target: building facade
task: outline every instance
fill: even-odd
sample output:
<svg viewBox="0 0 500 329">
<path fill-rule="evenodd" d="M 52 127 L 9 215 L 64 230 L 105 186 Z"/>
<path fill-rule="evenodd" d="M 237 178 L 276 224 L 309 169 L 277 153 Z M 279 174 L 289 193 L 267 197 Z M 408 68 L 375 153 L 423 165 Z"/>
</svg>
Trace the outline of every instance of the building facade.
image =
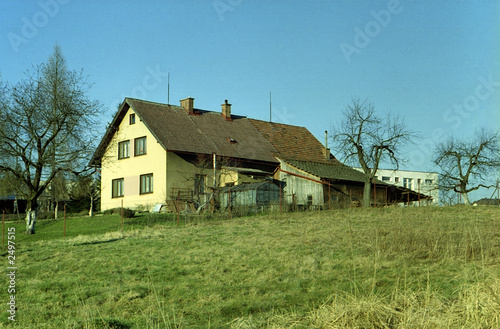
<svg viewBox="0 0 500 329">
<path fill-rule="evenodd" d="M 418 193 L 419 193 L 433 197 L 422 202 L 422 200 L 410 201 L 410 205 L 439 205 L 439 197 L 438 172 L 409 171 L 407 170 L 400 170 L 378 169 L 376 177 L 379 181 L 396 186 L 407 188 Z M 363 170 L 360 168 L 354 168 L 360 171 Z"/>
</svg>

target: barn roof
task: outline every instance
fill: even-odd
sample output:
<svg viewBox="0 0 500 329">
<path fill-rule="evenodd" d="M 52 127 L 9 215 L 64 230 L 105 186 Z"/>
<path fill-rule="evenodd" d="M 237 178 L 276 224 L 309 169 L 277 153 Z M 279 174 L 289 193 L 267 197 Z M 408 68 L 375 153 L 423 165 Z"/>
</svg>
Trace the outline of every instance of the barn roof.
<svg viewBox="0 0 500 329">
<path fill-rule="evenodd" d="M 307 128 L 279 123 L 258 120 L 252 119 L 248 119 L 260 132 L 276 149 L 275 156 L 284 159 L 310 161 L 327 164 L 334 163 L 340 163 L 330 153 L 328 160 L 323 153 L 325 147 L 311 134 Z"/>
<path fill-rule="evenodd" d="M 319 177 L 323 179 L 339 180 L 360 182 L 364 182 L 364 174 L 343 164 L 338 161 L 334 163 L 318 162 L 309 161 L 293 160 L 287 159 L 285 162 L 308 173 Z M 379 183 L 386 185 L 385 183 L 381 182 Z"/>
</svg>

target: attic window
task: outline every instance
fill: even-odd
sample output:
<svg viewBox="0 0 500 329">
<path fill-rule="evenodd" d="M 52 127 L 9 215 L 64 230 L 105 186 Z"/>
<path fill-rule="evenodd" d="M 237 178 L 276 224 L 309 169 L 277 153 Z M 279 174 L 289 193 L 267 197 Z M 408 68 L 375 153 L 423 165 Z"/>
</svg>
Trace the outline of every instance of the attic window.
<svg viewBox="0 0 500 329">
<path fill-rule="evenodd" d="M 238 142 L 234 139 L 229 137 L 227 137 L 227 139 L 230 143 L 234 144 Z"/>
<path fill-rule="evenodd" d="M 135 123 L 135 114 L 133 113 L 131 114 L 130 115 L 129 119 L 130 125 L 136 124 Z"/>
</svg>

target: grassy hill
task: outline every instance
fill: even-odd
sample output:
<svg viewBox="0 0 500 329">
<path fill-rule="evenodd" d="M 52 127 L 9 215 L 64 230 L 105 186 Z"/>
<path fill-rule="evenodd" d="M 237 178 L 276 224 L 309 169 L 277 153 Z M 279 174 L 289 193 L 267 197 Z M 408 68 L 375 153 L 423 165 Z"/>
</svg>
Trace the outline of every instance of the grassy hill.
<svg viewBox="0 0 500 329">
<path fill-rule="evenodd" d="M 121 233 L 119 216 L 70 219 L 67 223 L 67 237 L 62 237 L 62 221 L 40 222 L 35 236 L 25 236 L 23 223 L 5 224 L 16 229 L 16 322 L 9 321 L 6 304 L 9 299 L 7 276 L 0 291 L 2 305 L 0 326 L 19 328 L 458 328 L 500 328 L 500 209 L 496 207 L 474 207 L 430 208 L 400 208 L 360 209 L 266 215 L 228 220 L 190 220 L 177 227 L 172 219 L 144 215 L 126 220 Z M 1 273 L 8 272 L 8 255 L 4 247 Z"/>
</svg>

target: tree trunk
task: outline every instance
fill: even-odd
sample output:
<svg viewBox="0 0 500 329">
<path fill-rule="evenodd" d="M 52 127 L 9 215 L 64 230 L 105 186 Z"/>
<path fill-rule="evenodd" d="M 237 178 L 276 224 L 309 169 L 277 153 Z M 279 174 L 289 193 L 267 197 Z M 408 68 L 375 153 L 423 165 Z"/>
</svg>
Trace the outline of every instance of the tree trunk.
<svg viewBox="0 0 500 329">
<path fill-rule="evenodd" d="M 464 202 L 465 205 L 470 205 L 470 203 L 468 195 L 465 191 L 463 194 L 462 192 L 462 195 Z"/>
<path fill-rule="evenodd" d="M 55 201 L 54 214 L 54 219 L 56 219 L 57 221 L 58 217 L 58 203 L 59 205 L 58 201 Z"/>
<path fill-rule="evenodd" d="M 92 217 L 93 215 L 93 204 L 94 202 L 93 197 L 90 197 L 90 206 L 89 213 L 89 217 Z"/>
<path fill-rule="evenodd" d="M 37 205 L 29 205 L 26 211 L 26 233 L 30 235 L 35 233 L 35 227 L 37 211 Z"/>
<path fill-rule="evenodd" d="M 371 195 L 370 196 L 371 190 L 371 182 L 367 181 L 365 181 L 364 185 L 363 196 L 363 200 L 362 204 L 363 208 L 369 208 L 371 205 L 371 199 L 370 201 Z"/>
</svg>

